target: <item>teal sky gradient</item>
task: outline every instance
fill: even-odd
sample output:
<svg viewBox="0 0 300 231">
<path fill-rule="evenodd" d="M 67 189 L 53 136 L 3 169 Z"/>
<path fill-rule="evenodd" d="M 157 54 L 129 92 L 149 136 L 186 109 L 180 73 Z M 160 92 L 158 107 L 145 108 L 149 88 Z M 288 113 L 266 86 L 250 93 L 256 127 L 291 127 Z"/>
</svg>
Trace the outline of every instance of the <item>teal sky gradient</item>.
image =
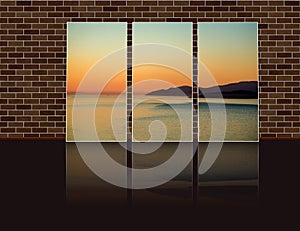
<svg viewBox="0 0 300 231">
<path fill-rule="evenodd" d="M 82 79 L 95 64 L 102 59 L 112 53 L 122 49 L 124 54 L 119 60 L 114 61 L 123 63 L 124 69 L 126 68 L 126 49 L 127 27 L 126 23 L 116 22 L 96 22 L 90 23 L 70 22 L 67 26 L 68 31 L 67 38 L 67 50 L 68 54 L 67 73 L 68 76 L 67 81 L 67 92 L 75 92 L 79 84 Z M 115 69 L 115 63 L 106 66 L 107 70 Z M 101 81 L 101 71 L 105 72 L 106 70 L 101 70 L 98 74 Z M 87 91 L 94 92 L 93 86 L 91 88 L 86 90 Z M 100 82 L 96 82 L 92 85 L 96 85 Z"/>
<path fill-rule="evenodd" d="M 257 23 L 248 22 L 244 23 L 198 23 L 198 54 L 199 60 L 205 64 L 211 72 L 219 84 L 224 84 L 232 82 L 258 80 L 258 58 Z M 201 79 L 199 73 L 199 81 Z"/>
<path fill-rule="evenodd" d="M 184 50 L 189 53 L 191 53 L 192 29 L 192 23 L 147 23 L 133 23 L 133 44 L 136 45 L 148 43 L 153 43 L 164 44 L 177 47 Z"/>
</svg>

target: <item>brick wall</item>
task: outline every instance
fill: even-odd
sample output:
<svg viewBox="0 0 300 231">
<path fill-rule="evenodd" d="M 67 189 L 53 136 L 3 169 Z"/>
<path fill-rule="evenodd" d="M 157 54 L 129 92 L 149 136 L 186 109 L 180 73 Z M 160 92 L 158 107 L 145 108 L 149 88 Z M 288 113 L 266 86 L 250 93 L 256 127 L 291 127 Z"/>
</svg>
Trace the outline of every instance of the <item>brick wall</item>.
<svg viewBox="0 0 300 231">
<path fill-rule="evenodd" d="M 0 0 L 0 21 L 1 25 L 0 36 L 0 65 L 1 69 L 0 82 L 0 139 L 24 139 L 28 138 L 53 139 L 65 139 L 65 133 L 66 43 L 66 23 L 71 21 L 76 22 L 128 21 L 197 22 L 209 21 L 214 22 L 259 22 L 259 67 L 260 89 L 260 138 L 265 139 L 300 139 L 300 66 L 299 62 L 300 56 L 299 48 L 300 44 L 300 8 L 299 1 L 194 1 L 117 1 L 75 1 L 71 0 L 59 1 L 6 1 Z"/>
</svg>

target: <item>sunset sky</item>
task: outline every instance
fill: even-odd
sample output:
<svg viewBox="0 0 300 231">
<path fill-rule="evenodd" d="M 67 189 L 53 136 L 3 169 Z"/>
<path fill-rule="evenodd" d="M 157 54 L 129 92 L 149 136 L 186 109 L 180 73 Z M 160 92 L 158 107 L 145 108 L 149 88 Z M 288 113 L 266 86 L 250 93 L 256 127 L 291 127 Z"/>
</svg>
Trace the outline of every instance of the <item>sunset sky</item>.
<svg viewBox="0 0 300 231">
<path fill-rule="evenodd" d="M 137 76 L 133 83 L 141 83 L 140 80 L 150 80 L 149 82 L 133 87 L 135 94 L 143 94 L 148 93 L 155 90 L 162 89 L 166 89 L 176 86 L 191 85 L 191 81 L 190 78 L 176 70 L 167 67 L 156 65 L 144 65 L 140 66 L 134 67 L 133 72 L 133 76 Z"/>
<path fill-rule="evenodd" d="M 198 55 L 199 59 L 208 69 L 215 79 L 218 84 L 222 85 L 233 82 L 258 80 L 257 41 L 257 23 L 198 23 Z M 199 71 L 199 85 L 202 87 L 208 87 L 212 85 L 211 82 L 205 79 L 205 75 Z"/>
<path fill-rule="evenodd" d="M 95 81 L 90 83 L 85 89 L 86 92 L 94 92 L 95 86 L 100 85 L 104 87 L 104 93 L 117 93 L 126 89 L 126 71 L 122 71 L 114 76 L 114 78 L 108 83 L 101 78 L 101 74 L 110 70 L 114 70 L 116 63 L 120 63 L 126 67 L 126 49 L 124 51 L 124 55 L 105 66 L 105 68 L 94 66 L 97 62 L 113 52 L 126 48 L 126 27 L 126 23 L 68 23 L 68 35 L 67 47 L 68 51 L 67 68 L 67 92 L 75 92 L 80 82 L 93 66 L 94 71 L 92 73 L 96 76 Z M 235 82 L 243 81 L 258 80 L 257 53 L 257 23 L 198 23 L 198 55 L 199 59 L 207 68 L 213 76 L 219 85 Z M 180 49 L 190 55 L 192 51 L 192 23 L 148 23 L 133 23 L 133 46 L 147 44 L 161 44 L 176 47 L 174 53 L 167 53 L 163 50 L 154 50 L 150 47 L 143 48 L 144 52 L 136 53 L 133 47 L 133 64 L 138 63 L 146 57 L 151 57 L 154 63 L 138 65 L 133 68 L 133 84 L 137 83 L 143 80 L 161 80 L 169 83 L 148 83 L 148 85 L 134 87 L 134 93 L 139 93 L 143 94 L 155 90 L 168 88 L 172 86 L 191 85 L 190 75 L 186 75 L 172 67 L 183 67 L 191 72 L 192 67 L 191 59 L 176 57 L 176 49 Z M 211 81 L 206 81 L 205 76 L 199 67 L 199 84 L 203 87 L 207 87 L 212 85 Z M 168 66 L 160 65 L 163 59 L 167 60 L 172 65 Z"/>
<path fill-rule="evenodd" d="M 170 87 L 173 85 L 178 86 L 187 85 L 191 85 L 191 78 L 178 70 L 176 70 L 172 67 L 178 67 L 184 65 L 184 68 L 190 72 L 192 68 L 191 55 L 188 60 L 185 55 L 184 61 L 179 57 L 173 57 L 177 55 L 183 57 L 181 53 L 175 50 L 180 49 L 190 55 L 192 51 L 192 23 L 133 23 L 133 46 L 148 44 L 158 44 L 176 47 L 173 52 L 167 54 L 162 48 L 154 51 L 150 48 L 144 47 L 142 52 L 135 52 L 135 47 L 133 47 L 133 64 L 135 65 L 149 55 L 153 61 L 153 64 L 146 64 L 135 66 L 133 68 L 133 85 L 144 80 L 161 80 L 168 83 L 149 82 L 147 85 L 135 86 L 133 88 L 133 93 L 137 94 L 141 94 L 160 89 L 165 89 Z M 162 66 L 160 61 L 165 59 L 173 66 Z"/>
<path fill-rule="evenodd" d="M 126 23 L 107 23 L 68 23 L 67 50 L 68 48 L 67 75 L 67 92 L 75 92 L 80 82 L 89 70 L 100 60 L 109 54 L 118 50 L 122 49 L 126 48 L 126 28 Z M 126 49 L 125 49 L 123 57 L 121 57 L 110 64 L 106 66 L 106 70 L 101 69 L 96 71 L 97 78 L 95 78 L 95 82 L 91 83 L 85 90 L 87 92 L 92 92 L 94 91 L 93 87 L 100 84 L 105 85 L 106 83 L 101 80 L 101 73 L 109 70 L 115 68 L 115 62 L 122 62 L 125 70 L 126 64 Z M 106 86 L 106 92 L 119 92 L 125 90 L 125 83 L 126 78 L 125 71 L 122 71 L 110 82 L 110 86 Z"/>
</svg>

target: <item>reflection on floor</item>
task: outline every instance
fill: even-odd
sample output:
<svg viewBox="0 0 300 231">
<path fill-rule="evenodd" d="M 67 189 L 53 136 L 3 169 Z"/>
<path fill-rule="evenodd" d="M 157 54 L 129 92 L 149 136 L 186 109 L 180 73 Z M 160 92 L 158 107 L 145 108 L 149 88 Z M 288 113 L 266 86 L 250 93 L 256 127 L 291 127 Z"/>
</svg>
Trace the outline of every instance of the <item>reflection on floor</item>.
<svg viewBox="0 0 300 231">
<path fill-rule="evenodd" d="M 258 143 L 224 143 L 220 153 L 212 166 L 205 174 L 199 175 L 198 200 L 198 205 L 202 207 L 234 207 L 238 206 L 247 207 L 253 207 L 257 206 L 258 200 Z M 126 189 L 115 186 L 108 183 L 98 177 L 86 166 L 77 150 L 75 143 L 67 143 L 67 199 L 70 205 L 84 205 L 86 204 L 96 206 L 124 206 L 128 205 L 126 198 Z M 132 204 L 134 207 L 145 206 L 190 206 L 193 204 L 192 185 L 192 166 L 191 161 L 180 173 L 170 181 L 157 187 L 137 190 L 133 190 L 133 199 Z M 164 143 L 161 147 L 149 154 L 141 154 L 133 153 L 133 168 L 139 169 L 150 168 L 162 164 L 170 158 L 178 146 L 178 143 Z M 126 150 L 119 143 L 103 143 L 104 148 L 114 160 L 125 166 L 126 160 Z M 204 154 L 206 152 L 208 143 L 199 143 L 199 162 L 201 162 Z M 133 144 L 138 150 L 154 148 L 155 144 L 142 143 L 144 144 Z M 192 143 L 185 143 L 183 155 L 192 155 Z M 91 149 L 96 144 L 90 143 Z M 163 174 L 159 177 L 164 178 Z"/>
<path fill-rule="evenodd" d="M 210 207 L 245 206 L 250 207 L 257 206 L 258 202 L 258 143 L 254 142 L 237 143 L 231 142 L 233 143 L 223 143 L 223 145 L 217 159 L 207 172 L 199 176 L 198 202 L 201 207 Z M 208 145 L 215 146 L 221 143 L 199 143 L 199 159 L 201 163 L 204 154 L 210 154 L 206 153 L 208 149 Z"/>
<path fill-rule="evenodd" d="M 72 206 L 76 205 L 85 206 L 127 206 L 126 197 L 126 189 L 115 186 L 103 180 L 93 173 L 84 162 L 79 153 L 75 143 L 67 143 L 66 148 L 66 160 L 67 164 L 66 167 L 67 171 L 66 176 L 66 186 L 67 200 L 68 204 Z M 102 143 L 102 144 L 112 158 L 121 164 L 125 165 L 126 154 L 126 150 L 122 146 L 117 143 Z M 92 149 L 96 148 L 97 143 L 85 143 Z"/>
</svg>

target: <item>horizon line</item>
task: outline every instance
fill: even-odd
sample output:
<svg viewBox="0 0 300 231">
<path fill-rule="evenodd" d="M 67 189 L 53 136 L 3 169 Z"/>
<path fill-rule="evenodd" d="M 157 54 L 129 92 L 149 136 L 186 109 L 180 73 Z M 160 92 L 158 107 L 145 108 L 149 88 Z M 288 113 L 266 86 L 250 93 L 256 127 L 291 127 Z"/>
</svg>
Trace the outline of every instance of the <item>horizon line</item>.
<svg viewBox="0 0 300 231">
<path fill-rule="evenodd" d="M 210 88 L 218 86 L 220 87 L 232 84 L 236 84 L 244 82 L 258 82 L 258 80 L 246 80 L 244 81 L 232 82 L 220 85 L 214 85 L 207 87 L 203 87 L 199 86 L 199 88 Z M 67 94 L 74 94 L 78 93 L 83 94 L 99 94 L 99 92 L 90 91 L 92 92 L 86 91 L 82 92 L 74 91 L 66 91 Z M 121 92 L 121 91 L 119 92 L 102 92 L 101 94 L 109 95 L 113 95 L 120 94 Z M 193 87 L 190 85 L 179 85 L 181 86 L 167 88 L 163 89 L 157 89 L 160 90 L 165 90 L 173 88 L 186 87 Z M 144 94 L 141 92 L 139 92 L 139 94 Z M 146 92 L 145 94 L 147 94 Z"/>
</svg>

